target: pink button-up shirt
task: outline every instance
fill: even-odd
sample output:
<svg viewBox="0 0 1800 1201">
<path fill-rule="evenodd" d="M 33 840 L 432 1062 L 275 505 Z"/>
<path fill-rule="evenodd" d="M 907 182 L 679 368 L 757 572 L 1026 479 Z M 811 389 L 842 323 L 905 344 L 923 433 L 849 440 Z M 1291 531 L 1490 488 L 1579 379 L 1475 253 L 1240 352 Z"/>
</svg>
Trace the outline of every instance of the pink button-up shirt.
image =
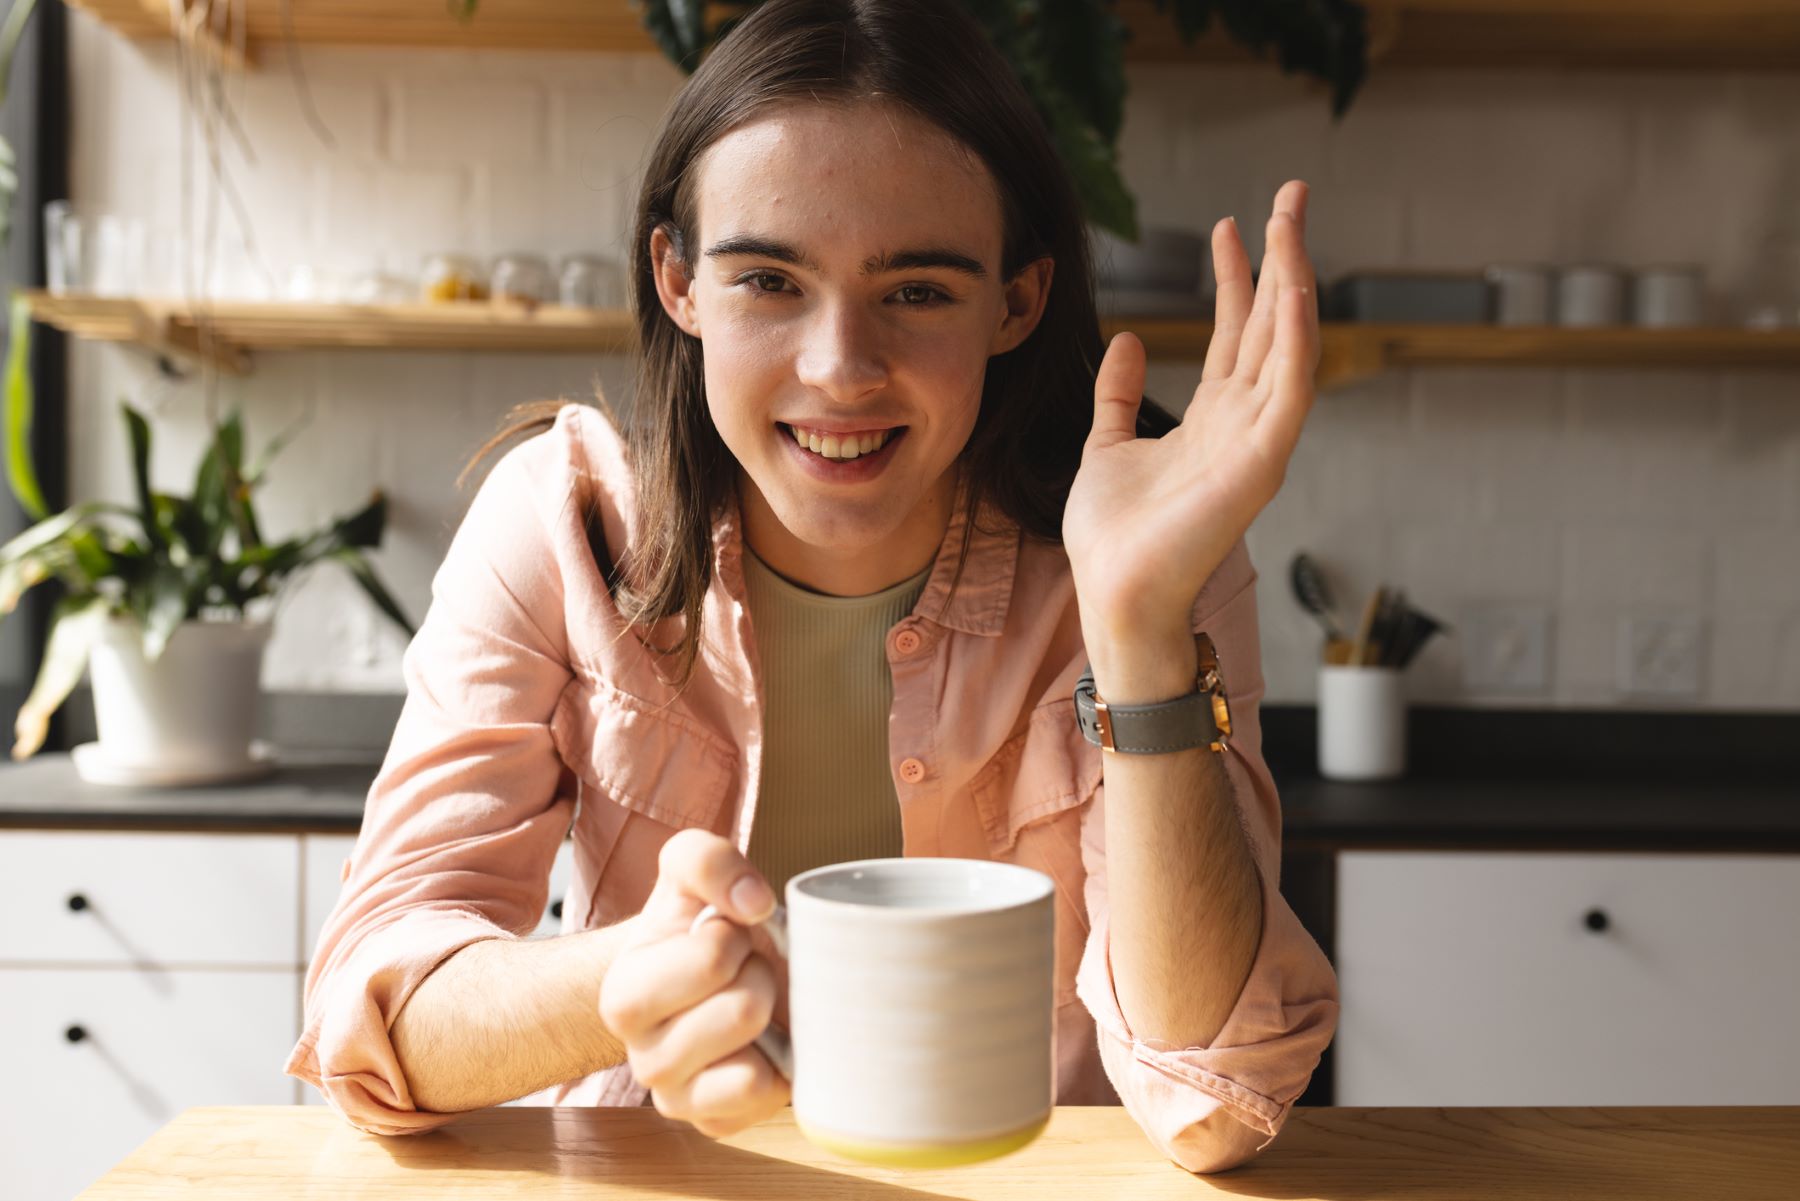
<svg viewBox="0 0 1800 1201">
<path fill-rule="evenodd" d="M 284 1070 L 315 1085 L 355 1127 L 382 1135 L 426 1131 L 456 1116 L 416 1110 L 389 1038 L 390 1025 L 420 981 L 453 952 L 479 939 L 528 937 L 546 907 L 549 867 L 572 825 L 573 876 L 562 919 L 565 933 L 615 924 L 640 911 L 656 879 L 661 843 L 684 826 L 713 830 L 746 852 L 757 810 L 763 748 L 758 655 L 744 598 L 741 532 L 735 512 L 717 524 L 701 657 L 690 685 L 678 697 L 622 623 L 587 543 L 576 484 L 591 480 L 610 547 L 625 547 L 634 499 L 622 441 L 597 408 L 569 405 L 549 430 L 507 451 L 482 484 L 433 581 L 430 611 L 402 658 L 408 696 L 367 805 L 340 899 L 325 924 L 305 981 L 305 1028 Z M 888 635 L 893 692 L 888 751 L 901 808 L 904 854 L 995 859 L 1040 869 L 1055 882 L 1055 1098 L 1060 1105 L 1123 1104 L 1157 1148 L 1190 1171 L 1214 1171 L 1248 1159 L 1277 1134 L 1336 1027 L 1337 995 L 1333 969 L 1277 890 L 1281 827 L 1278 795 L 1260 752 L 1259 702 L 1263 693 L 1253 566 L 1241 540 L 1207 582 L 1192 613 L 1217 646 L 1235 724 L 1224 762 L 1264 880 L 1263 935 L 1247 982 L 1219 1036 L 1207 1047 L 1164 1046 L 1135 1037 L 1117 1002 L 1110 968 L 1101 752 L 1078 733 L 1071 694 L 1086 662 L 1069 562 L 1060 547 L 1025 537 L 1002 516 L 983 514 L 954 595 L 950 585 L 968 513 L 956 513 L 916 607 Z M 537 1095 L 552 1104 L 639 1105 L 648 1093 L 624 1063 Z"/>
</svg>

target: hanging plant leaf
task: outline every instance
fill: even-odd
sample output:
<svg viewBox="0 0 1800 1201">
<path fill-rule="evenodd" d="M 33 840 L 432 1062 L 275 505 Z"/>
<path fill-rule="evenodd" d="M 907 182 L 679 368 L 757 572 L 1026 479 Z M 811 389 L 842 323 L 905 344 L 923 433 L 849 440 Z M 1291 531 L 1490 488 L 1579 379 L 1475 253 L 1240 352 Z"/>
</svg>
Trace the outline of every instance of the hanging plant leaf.
<svg viewBox="0 0 1800 1201">
<path fill-rule="evenodd" d="M 61 704 L 81 678 L 93 646 L 98 639 L 112 606 L 105 597 L 71 596 L 61 599 L 53 609 L 46 649 L 34 685 L 15 717 L 15 741 L 11 754 L 16 761 L 28 758 L 40 748 L 47 733 L 49 717 Z"/>
<path fill-rule="evenodd" d="M 28 518 L 37 521 L 50 516 L 32 463 L 30 442 L 34 408 L 34 396 L 29 365 L 31 341 L 31 310 L 22 293 L 14 292 L 10 307 L 10 336 L 5 373 L 5 427 L 7 472 L 11 488 Z"/>
</svg>

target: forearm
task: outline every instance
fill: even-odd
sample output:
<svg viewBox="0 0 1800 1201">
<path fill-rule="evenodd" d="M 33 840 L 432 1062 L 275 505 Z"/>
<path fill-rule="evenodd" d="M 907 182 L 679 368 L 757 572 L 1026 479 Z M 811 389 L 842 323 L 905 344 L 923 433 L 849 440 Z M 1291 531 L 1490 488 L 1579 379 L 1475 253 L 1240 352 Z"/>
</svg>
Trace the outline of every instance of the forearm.
<svg viewBox="0 0 1800 1201">
<path fill-rule="evenodd" d="M 1120 1009 L 1136 1037 L 1166 1047 L 1208 1046 L 1216 1039 L 1245 985 L 1261 938 L 1261 882 L 1221 754 L 1202 747 L 1159 754 L 1105 753 L 1103 764 L 1111 964 Z M 1106 645 L 1094 653 L 1096 688 L 1104 699 L 1121 704 L 1153 703 L 1184 694 L 1194 687 L 1197 657 L 1189 634 L 1172 641 Z"/>
<path fill-rule="evenodd" d="M 417 1109 L 437 1112 L 463 1112 L 497 1104 L 625 1062 L 626 1052 L 600 1020 L 598 1001 L 601 982 L 630 927 L 629 920 L 606 928 L 543 939 L 520 940 L 488 939 L 469 944 L 440 964 L 412 993 L 390 1027 L 390 1037 Z"/>
</svg>

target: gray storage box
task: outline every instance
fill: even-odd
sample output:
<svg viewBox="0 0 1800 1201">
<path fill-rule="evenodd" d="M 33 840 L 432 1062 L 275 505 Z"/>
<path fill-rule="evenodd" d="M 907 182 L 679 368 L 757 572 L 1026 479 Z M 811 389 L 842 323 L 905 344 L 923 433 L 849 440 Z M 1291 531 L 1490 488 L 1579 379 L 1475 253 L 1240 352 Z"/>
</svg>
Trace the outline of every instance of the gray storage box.
<svg viewBox="0 0 1800 1201">
<path fill-rule="evenodd" d="M 1391 272 L 1361 271 L 1341 277 L 1327 288 L 1322 298 L 1321 315 L 1325 320 L 1395 323 L 1489 323 L 1493 317 L 1492 285 L 1480 274 L 1437 272 Z"/>
</svg>

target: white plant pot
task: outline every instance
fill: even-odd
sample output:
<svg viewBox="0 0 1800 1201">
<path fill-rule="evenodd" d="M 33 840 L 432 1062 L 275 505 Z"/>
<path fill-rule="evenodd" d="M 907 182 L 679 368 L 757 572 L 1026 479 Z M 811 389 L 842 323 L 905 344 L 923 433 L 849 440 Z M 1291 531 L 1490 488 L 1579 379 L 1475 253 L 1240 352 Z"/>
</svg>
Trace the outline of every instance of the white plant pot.
<svg viewBox="0 0 1800 1201">
<path fill-rule="evenodd" d="M 266 749 L 252 745 L 259 734 L 262 661 L 273 623 L 266 617 L 247 620 L 191 620 L 180 624 L 155 663 L 146 662 L 140 629 L 134 617 L 109 618 L 91 651 L 89 664 L 98 737 L 97 757 L 115 777 L 130 775 L 145 783 L 167 784 L 256 774 L 266 761 Z"/>
</svg>

